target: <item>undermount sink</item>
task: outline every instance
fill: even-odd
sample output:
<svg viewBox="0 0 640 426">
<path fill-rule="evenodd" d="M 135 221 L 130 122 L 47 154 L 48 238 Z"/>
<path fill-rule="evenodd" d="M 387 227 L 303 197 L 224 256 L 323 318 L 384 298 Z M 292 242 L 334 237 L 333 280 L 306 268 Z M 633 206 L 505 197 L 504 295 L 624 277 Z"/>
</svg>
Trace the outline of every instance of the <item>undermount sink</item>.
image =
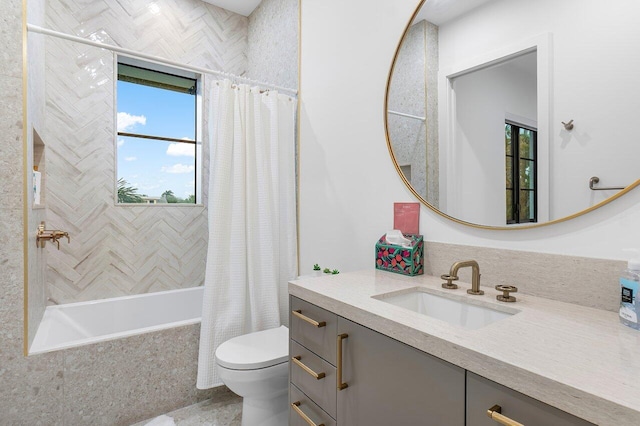
<svg viewBox="0 0 640 426">
<path fill-rule="evenodd" d="M 519 311 L 511 308 L 497 309 L 481 305 L 434 294 L 427 292 L 423 289 L 415 289 L 410 291 L 397 292 L 374 296 L 378 300 L 397 306 L 468 329 L 477 329 L 510 316 Z"/>
</svg>

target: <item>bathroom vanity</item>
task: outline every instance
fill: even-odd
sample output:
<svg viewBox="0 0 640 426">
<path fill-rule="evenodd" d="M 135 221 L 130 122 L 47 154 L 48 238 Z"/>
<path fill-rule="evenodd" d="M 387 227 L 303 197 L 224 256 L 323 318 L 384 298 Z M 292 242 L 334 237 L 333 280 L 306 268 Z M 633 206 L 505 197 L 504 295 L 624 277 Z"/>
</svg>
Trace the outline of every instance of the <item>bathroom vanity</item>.
<svg viewBox="0 0 640 426">
<path fill-rule="evenodd" d="M 614 313 L 519 294 L 518 302 L 506 304 L 496 301 L 497 292 L 487 288 L 482 296 L 467 295 L 464 289 L 471 286 L 462 282 L 458 291 L 442 290 L 440 279 L 431 276 L 405 277 L 380 271 L 364 271 L 290 282 L 290 425 L 410 424 L 469 425 L 517 424 L 536 425 L 640 424 L 640 387 L 632 378 L 640 375 L 640 363 L 631 356 L 640 345 L 640 334 L 619 324 Z M 481 310 L 484 314 L 473 318 L 480 322 L 493 310 L 509 313 L 478 326 L 454 324 L 450 318 L 438 319 L 394 302 L 398 296 L 415 294 L 416 290 Z M 487 413 L 496 409 L 493 420 Z"/>
<path fill-rule="evenodd" d="M 368 424 L 396 424 L 399 418 L 407 424 L 420 424 L 425 418 L 431 418 L 435 424 L 464 424 L 464 370 L 330 312 L 292 296 L 291 305 L 293 312 L 299 311 L 308 318 L 326 319 L 326 327 L 316 327 L 303 319 L 292 315 L 290 337 L 290 352 L 292 359 L 290 370 L 292 403 L 300 402 L 299 409 L 306 415 L 319 419 L 314 424 L 338 424 L 345 425 Z M 295 420 L 303 418 L 297 410 L 293 409 L 290 416 L 290 425 L 305 424 Z M 306 368 L 326 375 L 318 380 Z M 315 343 L 331 340 L 332 345 L 322 346 Z"/>
</svg>

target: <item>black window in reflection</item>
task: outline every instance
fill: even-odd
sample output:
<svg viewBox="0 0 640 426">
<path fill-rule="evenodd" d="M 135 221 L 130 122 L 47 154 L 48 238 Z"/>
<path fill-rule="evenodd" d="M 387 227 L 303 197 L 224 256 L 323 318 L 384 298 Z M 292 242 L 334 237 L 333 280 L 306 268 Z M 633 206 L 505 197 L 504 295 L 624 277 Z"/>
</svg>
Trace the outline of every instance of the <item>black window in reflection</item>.
<svg viewBox="0 0 640 426">
<path fill-rule="evenodd" d="M 505 164 L 506 180 L 506 224 L 531 223 L 537 222 L 537 131 L 516 123 L 505 122 L 505 150 L 506 160 Z"/>
</svg>

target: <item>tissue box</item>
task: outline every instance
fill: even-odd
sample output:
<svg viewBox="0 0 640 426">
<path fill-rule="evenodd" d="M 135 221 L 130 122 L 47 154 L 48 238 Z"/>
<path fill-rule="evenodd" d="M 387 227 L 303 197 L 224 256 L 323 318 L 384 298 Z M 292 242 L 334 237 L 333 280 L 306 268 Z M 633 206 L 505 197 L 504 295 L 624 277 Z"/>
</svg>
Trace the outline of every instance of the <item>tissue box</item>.
<svg viewBox="0 0 640 426">
<path fill-rule="evenodd" d="M 411 240 L 411 247 L 404 247 L 387 243 L 385 233 L 378 241 L 375 246 L 376 254 L 376 269 L 379 269 L 411 276 L 420 275 L 424 273 L 424 249 L 423 236 L 415 234 L 404 234 L 405 238 Z"/>
</svg>

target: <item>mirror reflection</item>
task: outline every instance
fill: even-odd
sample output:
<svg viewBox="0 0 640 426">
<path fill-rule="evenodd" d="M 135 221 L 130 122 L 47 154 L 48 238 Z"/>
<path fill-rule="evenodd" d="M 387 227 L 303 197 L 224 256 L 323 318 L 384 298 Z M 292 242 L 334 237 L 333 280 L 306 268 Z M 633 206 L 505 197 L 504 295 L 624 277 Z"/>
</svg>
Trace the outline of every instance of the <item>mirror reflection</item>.
<svg viewBox="0 0 640 426">
<path fill-rule="evenodd" d="M 640 28 L 636 22 L 640 12 L 640 4 L 631 0 L 604 2 L 577 0 L 428 0 L 422 6 L 402 40 L 393 68 L 387 95 L 387 129 L 394 160 L 413 189 L 428 205 L 459 220 L 485 226 L 512 227 L 542 223 L 573 215 L 605 200 L 640 178 L 636 161 L 640 156 L 640 143 L 635 141 L 633 124 L 640 107 Z"/>
</svg>

